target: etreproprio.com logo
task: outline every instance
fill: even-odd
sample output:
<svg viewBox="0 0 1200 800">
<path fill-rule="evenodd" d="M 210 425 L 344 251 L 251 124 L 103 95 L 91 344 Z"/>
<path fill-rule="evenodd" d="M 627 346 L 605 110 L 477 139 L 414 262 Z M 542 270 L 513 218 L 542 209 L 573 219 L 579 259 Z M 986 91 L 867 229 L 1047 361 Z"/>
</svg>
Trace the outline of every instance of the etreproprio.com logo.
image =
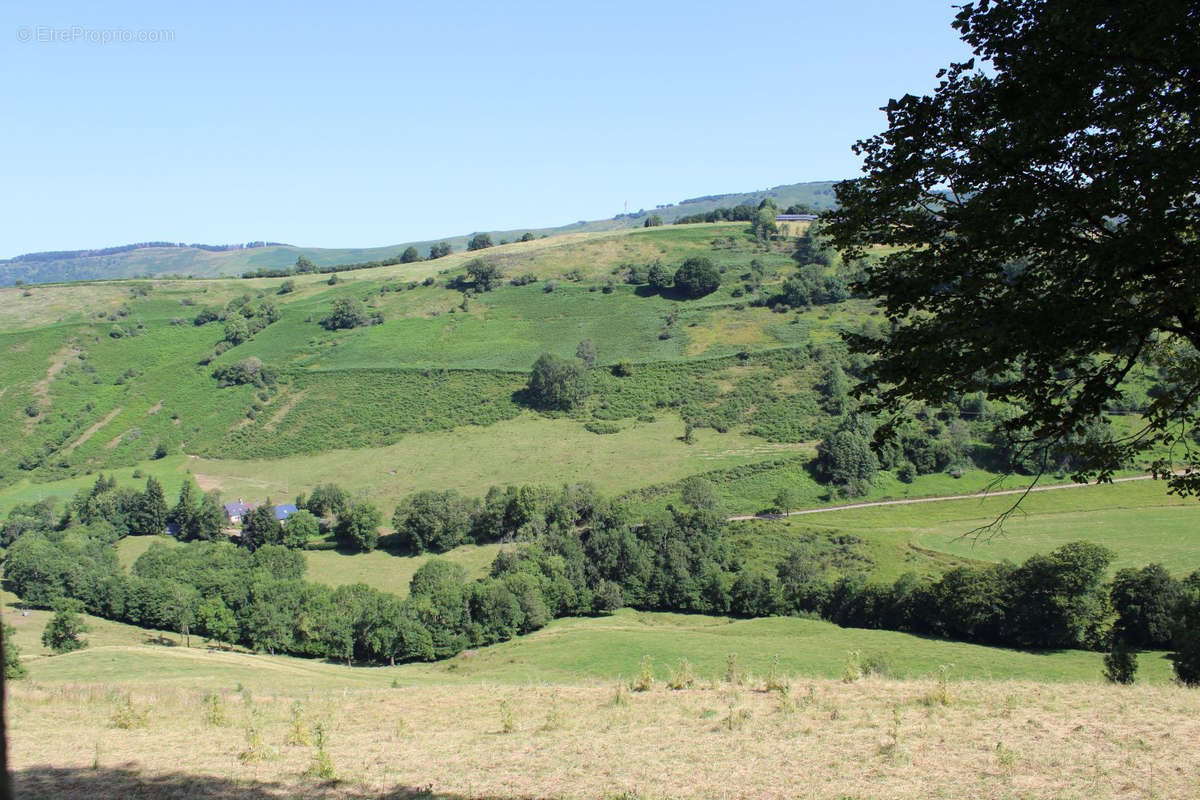
<svg viewBox="0 0 1200 800">
<path fill-rule="evenodd" d="M 101 44 L 158 43 L 171 42 L 175 41 L 175 31 L 171 29 L 96 28 L 77 25 L 62 27 L 38 25 L 18 27 L 16 31 L 17 42 L 32 43 L 68 44 L 72 43 Z"/>
</svg>

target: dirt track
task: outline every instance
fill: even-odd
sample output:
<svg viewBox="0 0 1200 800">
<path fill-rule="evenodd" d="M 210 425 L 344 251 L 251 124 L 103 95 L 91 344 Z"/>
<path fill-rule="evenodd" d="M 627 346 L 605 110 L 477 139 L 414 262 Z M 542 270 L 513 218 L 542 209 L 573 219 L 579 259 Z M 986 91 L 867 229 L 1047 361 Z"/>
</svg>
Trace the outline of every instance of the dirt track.
<svg viewBox="0 0 1200 800">
<path fill-rule="evenodd" d="M 786 517 L 876 507 L 938 502 L 969 499 L 980 499 L 999 496 L 1018 495 L 1026 493 L 1071 489 L 1097 485 L 1098 484 L 1071 483 L 1025 488 L 957 495 L 865 502 L 789 511 L 785 514 L 770 514 L 740 515 L 728 517 L 728 521 L 767 520 L 774 520 Z M 1154 479 L 1151 475 L 1114 478 L 1113 483 Z"/>
</svg>

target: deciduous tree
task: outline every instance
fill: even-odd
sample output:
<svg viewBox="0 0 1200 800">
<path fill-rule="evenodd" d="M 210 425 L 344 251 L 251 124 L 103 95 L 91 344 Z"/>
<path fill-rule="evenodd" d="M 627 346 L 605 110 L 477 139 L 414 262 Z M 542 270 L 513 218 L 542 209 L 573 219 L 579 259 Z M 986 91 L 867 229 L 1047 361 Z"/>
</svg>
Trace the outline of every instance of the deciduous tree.
<svg viewBox="0 0 1200 800">
<path fill-rule="evenodd" d="M 1174 491 L 1200 494 L 1200 459 L 1188 444 L 1197 423 L 1200 388 L 1200 215 L 1200 73 L 1195 64 L 1200 32 L 1194 4 L 1169 0 L 1102 4 L 1088 0 L 967 2 L 953 23 L 976 57 L 943 70 L 935 92 L 887 102 L 888 130 L 854 146 L 865 161 L 865 177 L 837 184 L 840 208 L 827 216 L 827 231 L 847 262 L 887 248 L 868 268 L 860 287 L 879 300 L 896 329 L 885 339 L 853 338 L 855 349 L 877 356 L 863 384 L 878 411 L 896 413 L 913 399 L 938 404 L 976 390 L 1022 410 L 1005 424 L 1036 457 L 1068 442 L 1119 398 L 1122 382 L 1142 364 L 1158 367 L 1164 379 L 1140 431 L 1082 451 L 1075 478 L 1106 477 L 1133 454 L 1154 447 L 1179 454 L 1191 473 L 1169 477 Z M 1164 477 L 1181 464 L 1164 456 L 1153 468 Z"/>
<path fill-rule="evenodd" d="M 585 400 L 589 392 L 587 372 L 582 362 L 577 359 L 564 359 L 552 354 L 543 354 L 534 364 L 528 384 L 528 391 L 530 398 L 536 406 L 546 409 L 568 410 L 577 406 Z"/>
<path fill-rule="evenodd" d="M 598 356 L 596 345 L 592 339 L 584 339 L 578 344 L 575 356 L 584 363 L 589 369 L 595 367 Z"/>
<path fill-rule="evenodd" d="M 382 522 L 382 514 L 374 505 L 366 501 L 352 501 L 340 515 L 335 530 L 336 537 L 344 546 L 364 552 L 370 552 L 377 546 L 379 537 L 378 529 Z"/>
<path fill-rule="evenodd" d="M 316 517 L 309 511 L 301 509 L 289 515 L 283 524 L 282 545 L 294 549 L 301 549 L 310 540 L 316 537 L 319 533 L 319 523 Z"/>
<path fill-rule="evenodd" d="M 88 643 L 81 636 L 90 630 L 88 624 L 80 617 L 81 605 L 76 599 L 62 599 L 55 603 L 53 616 L 46 626 L 41 637 L 42 644 L 56 654 L 60 654 L 86 648 Z"/>
<path fill-rule="evenodd" d="M 677 290 L 689 297 L 699 297 L 709 294 L 717 289 L 720 285 L 720 276 L 716 267 L 710 259 L 701 256 L 686 259 L 674 275 L 674 284 Z"/>
<path fill-rule="evenodd" d="M 468 251 L 475 251 L 489 248 L 493 246 L 493 242 L 489 234 L 485 233 L 476 233 L 469 241 L 467 247 Z"/>
</svg>

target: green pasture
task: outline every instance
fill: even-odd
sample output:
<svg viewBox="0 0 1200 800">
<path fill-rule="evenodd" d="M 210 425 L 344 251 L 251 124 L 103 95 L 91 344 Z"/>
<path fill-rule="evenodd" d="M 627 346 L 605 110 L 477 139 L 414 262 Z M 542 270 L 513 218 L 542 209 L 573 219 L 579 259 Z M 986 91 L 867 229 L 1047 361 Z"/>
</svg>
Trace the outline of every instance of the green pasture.
<svg viewBox="0 0 1200 800">
<path fill-rule="evenodd" d="M 336 551 L 308 551 L 304 553 L 308 565 L 307 580 L 336 586 L 360 583 L 401 596 L 408 596 L 412 575 L 434 555 L 398 556 L 379 550 L 365 554 L 343 554 Z M 482 546 L 464 545 L 437 556 L 458 564 L 464 568 L 470 578 L 481 578 L 486 576 L 500 548 L 497 543 Z"/>
<path fill-rule="evenodd" d="M 805 458 L 812 449 L 803 445 L 769 443 L 743 433 L 697 429 L 692 446 L 679 441 L 685 425 L 675 413 L 663 413 L 651 421 L 623 420 L 619 433 L 599 435 L 586 430 L 579 419 L 547 418 L 526 411 L 515 418 L 486 426 L 464 426 L 449 430 L 403 435 L 394 445 L 339 450 L 274 459 L 218 459 L 172 456 L 110 471 L 121 485 L 144 487 L 145 478 L 132 478 L 134 471 L 159 478 L 172 502 L 184 477 L 190 472 L 205 489 L 218 489 L 226 499 L 287 500 L 322 483 L 335 482 L 371 499 L 388 513 L 404 496 L 421 489 L 456 489 L 466 494 L 482 496 L 490 486 L 528 483 L 554 485 L 569 482 L 590 482 L 609 495 L 664 480 L 675 481 L 692 474 L 795 454 Z M 94 476 L 79 476 L 35 484 L 27 479 L 0 490 L 0 516 L 14 505 L 57 495 L 64 500 L 95 482 Z"/>
<path fill-rule="evenodd" d="M 742 523 L 735 527 L 745 553 L 762 562 L 764 567 L 777 562 L 790 546 L 788 532 L 817 531 L 827 534 L 852 534 L 865 540 L 875 562 L 871 576 L 875 581 L 892 581 L 905 571 L 928 572 L 968 560 L 1020 562 L 1034 554 L 1047 552 L 1069 542 L 1085 540 L 1104 545 L 1116 554 L 1111 570 L 1160 563 L 1180 577 L 1200 568 L 1200 502 L 1168 495 L 1161 481 L 1142 480 L 1103 485 L 1091 485 L 1030 494 L 999 529 L 978 531 L 999 518 L 1018 498 L 1012 495 L 833 511 L 792 517 L 786 520 Z"/>
<path fill-rule="evenodd" d="M 831 623 L 793 618 L 744 620 L 623 610 L 609 617 L 559 619 L 540 631 L 496 646 L 466 652 L 449 661 L 388 667 L 351 667 L 314 660 L 209 650 L 194 636 L 191 649 L 181 646 L 178 633 L 158 633 L 89 618 L 96 628 L 89 649 L 60 656 L 42 656 L 36 641 L 48 612 L 33 612 L 20 623 L 14 640 L 21 649 L 32 680 L 41 683 L 122 683 L 232 689 L 240 685 L 257 692 L 301 695 L 315 689 L 357 688 L 460 683 L 537 684 L 577 684 L 631 678 L 648 655 L 656 678 L 663 681 L 679 658 L 690 660 L 700 681 L 724 677 L 730 654 L 743 674 L 763 677 L 777 655 L 782 673 L 797 678 L 839 678 L 850 650 L 886 662 L 893 677 L 929 678 L 945 664 L 952 680 L 1032 680 L 1042 682 L 1101 682 L 1102 654 L 1082 651 L 1035 653 L 935 640 L 894 632 L 839 628 Z M 1170 664 L 1160 652 L 1141 654 L 1138 680 L 1161 684 L 1170 680 Z M 6 608 L 6 620 L 18 612 Z"/>
<path fill-rule="evenodd" d="M 0 384 L 0 438 L 11 444 L 0 455 L 0 485 L 48 480 L 139 463 L 161 446 L 167 453 L 229 458 L 264 458 L 394 444 L 403 434 L 495 423 L 519 414 L 518 394 L 532 361 L 545 350 L 571 356 L 581 338 L 596 340 L 602 365 L 633 361 L 633 375 L 617 379 L 604 368 L 596 370 L 590 412 L 607 419 L 642 417 L 664 408 L 679 408 L 724 430 L 744 422 L 748 431 L 774 441 L 806 441 L 819 426 L 811 373 L 786 381 L 796 363 L 780 364 L 771 381 L 740 375 L 712 357 L 767 350 L 828 338 L 868 312 L 852 303 L 835 313 L 782 315 L 736 302 L 732 296 L 753 257 L 765 263 L 768 285 L 779 282 L 793 265 L 785 252 L 757 252 L 738 223 L 561 237 L 505 246 L 481 253 L 511 275 L 537 274 L 539 282 L 478 295 L 461 311 L 462 293 L 444 288 L 445 280 L 462 270 L 468 255 L 344 274 L 332 287 L 324 276 L 296 276 L 296 291 L 279 296 L 280 279 L 152 280 L 50 285 L 4 290 L 0 313 L 0 349 L 6 368 Z M 622 283 L 622 266 L 660 259 L 670 267 L 695 254 L 708 254 L 725 269 L 722 288 L 705 299 L 683 301 Z M 190 324 L 197 311 L 242 296 L 276 302 L 281 319 L 207 364 L 223 335 L 222 323 Z M 254 356 L 282 373 L 273 389 L 239 386 L 218 388 L 211 370 Z M 317 323 L 341 297 L 363 298 L 385 323 L 349 331 L 327 332 Z M 438 281 L 428 288 L 418 281 L 437 270 Z"/>
</svg>

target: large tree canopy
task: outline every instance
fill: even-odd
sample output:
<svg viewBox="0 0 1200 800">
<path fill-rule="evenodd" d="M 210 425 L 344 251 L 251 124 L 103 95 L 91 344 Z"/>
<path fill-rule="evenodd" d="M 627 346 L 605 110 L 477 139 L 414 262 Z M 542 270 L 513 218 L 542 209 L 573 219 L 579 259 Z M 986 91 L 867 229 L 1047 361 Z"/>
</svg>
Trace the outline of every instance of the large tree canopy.
<svg viewBox="0 0 1200 800">
<path fill-rule="evenodd" d="M 864 177 L 837 185 L 840 208 L 826 216 L 826 231 L 847 260 L 862 258 L 881 245 L 887 254 L 868 266 L 861 289 L 878 298 L 895 328 L 886 339 L 853 338 L 854 347 L 877 356 L 859 393 L 872 395 L 872 410 L 895 413 L 912 401 L 939 403 L 976 390 L 1023 410 L 1004 427 L 1035 458 L 1073 441 L 1089 441 L 1074 477 L 1107 479 L 1116 465 L 1158 443 L 1173 454 L 1154 465 L 1160 476 L 1200 461 L 1193 453 L 1200 376 L 1200 82 L 1200 5 L 1182 0 L 1127 3 L 1090 0 L 984 0 L 962 6 L 954 24 L 976 57 L 943 70 L 934 94 L 889 101 L 887 130 L 854 146 L 865 161 Z M 1142 369 L 1152 372 L 1162 388 L 1148 410 L 1144 430 L 1100 444 L 1080 435 L 1119 397 L 1122 381 Z M 1175 491 L 1200 494 L 1200 478 L 1195 474 L 1172 477 Z"/>
</svg>

